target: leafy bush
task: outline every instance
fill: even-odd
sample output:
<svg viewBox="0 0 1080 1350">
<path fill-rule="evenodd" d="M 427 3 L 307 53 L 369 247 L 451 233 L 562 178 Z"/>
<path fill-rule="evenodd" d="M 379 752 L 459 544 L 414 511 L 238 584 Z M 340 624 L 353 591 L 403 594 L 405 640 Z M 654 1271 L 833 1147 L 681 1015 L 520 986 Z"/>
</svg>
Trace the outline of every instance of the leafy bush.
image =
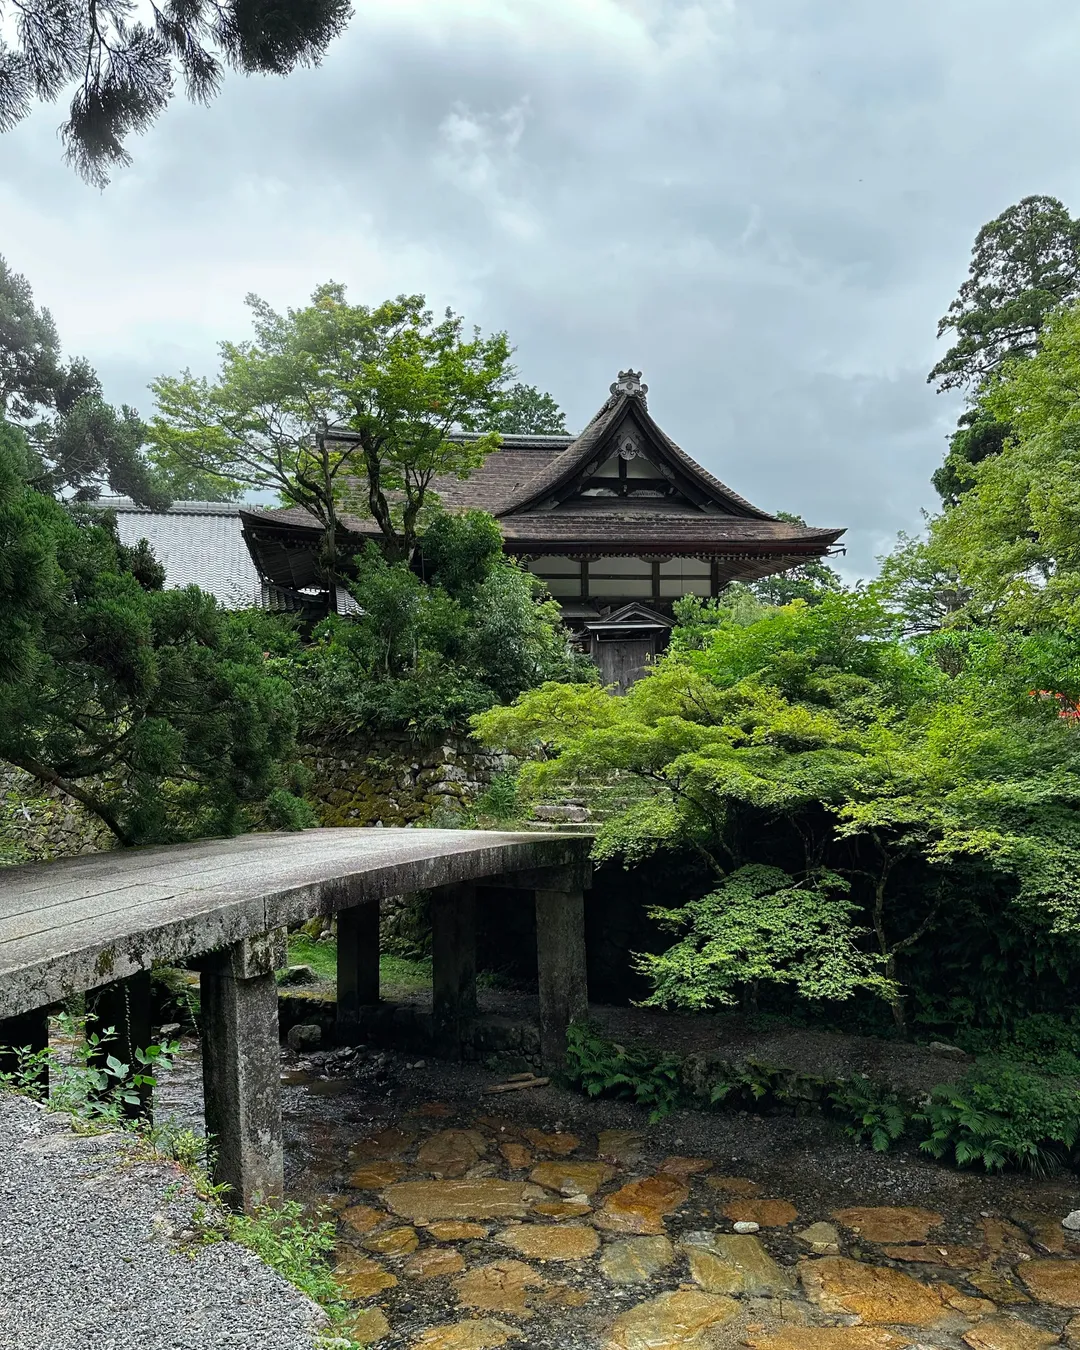
<svg viewBox="0 0 1080 1350">
<path fill-rule="evenodd" d="M 902 1137 L 909 1123 L 911 1112 L 894 1091 L 861 1075 L 855 1075 L 850 1079 L 839 1082 L 828 1095 L 834 1114 L 844 1122 L 843 1129 L 858 1143 L 868 1141 L 875 1152 L 885 1152 Z"/>
<path fill-rule="evenodd" d="M 1055 1081 L 1005 1063 L 985 1062 L 970 1072 L 960 1084 L 936 1086 L 923 1110 L 915 1118 L 915 1123 L 928 1133 L 919 1147 L 934 1157 L 954 1161 L 960 1167 L 976 1165 L 991 1172 L 1014 1166 L 1038 1173 L 1072 1162 L 1080 1130 L 1080 1087 L 1076 1080 Z"/>
</svg>

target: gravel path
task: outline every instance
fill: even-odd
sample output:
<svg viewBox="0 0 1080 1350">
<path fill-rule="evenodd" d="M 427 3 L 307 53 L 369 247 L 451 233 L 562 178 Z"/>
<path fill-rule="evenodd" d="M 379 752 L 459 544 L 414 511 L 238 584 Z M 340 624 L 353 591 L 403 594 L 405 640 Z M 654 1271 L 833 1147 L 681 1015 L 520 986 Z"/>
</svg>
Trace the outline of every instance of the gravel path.
<svg viewBox="0 0 1080 1350">
<path fill-rule="evenodd" d="M 177 1238 L 189 1222 L 194 1201 L 189 1183 L 173 1165 L 133 1160 L 131 1142 L 120 1135 L 79 1137 L 60 1118 L 15 1095 L 0 1092 L 0 1347 L 4 1350 L 238 1350 L 312 1350 L 323 1316 L 316 1306 L 245 1249 L 229 1242 L 194 1247 L 191 1256 L 179 1249 Z"/>
</svg>

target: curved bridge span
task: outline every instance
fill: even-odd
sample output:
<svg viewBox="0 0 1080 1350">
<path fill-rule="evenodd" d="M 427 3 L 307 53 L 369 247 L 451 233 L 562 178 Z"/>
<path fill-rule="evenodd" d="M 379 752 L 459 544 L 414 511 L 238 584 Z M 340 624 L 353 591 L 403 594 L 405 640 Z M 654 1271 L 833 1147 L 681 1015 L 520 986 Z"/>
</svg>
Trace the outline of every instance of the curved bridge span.
<svg viewBox="0 0 1080 1350">
<path fill-rule="evenodd" d="M 564 1051 L 566 1026 L 586 1010 L 583 894 L 590 880 L 590 838 L 582 835 L 405 829 L 322 829 L 299 833 L 275 833 L 98 854 L 0 870 L 0 1046 L 40 1048 L 46 1043 L 48 1009 L 70 996 L 95 990 L 98 1021 L 121 1028 L 120 1056 L 150 1041 L 149 972 L 153 962 L 195 963 L 201 971 L 202 1033 L 207 1126 L 217 1142 L 218 1175 L 244 1207 L 282 1193 L 280 1080 L 275 972 L 283 963 L 286 928 L 322 914 L 338 916 L 338 1038 L 348 1042 L 364 1006 L 378 1001 L 379 903 L 385 897 L 425 890 L 432 891 L 433 1022 L 444 1053 L 458 1053 L 464 1028 L 475 1011 L 475 889 L 486 884 L 516 889 L 536 911 L 542 1054 L 546 1067 L 557 1067 Z"/>
</svg>

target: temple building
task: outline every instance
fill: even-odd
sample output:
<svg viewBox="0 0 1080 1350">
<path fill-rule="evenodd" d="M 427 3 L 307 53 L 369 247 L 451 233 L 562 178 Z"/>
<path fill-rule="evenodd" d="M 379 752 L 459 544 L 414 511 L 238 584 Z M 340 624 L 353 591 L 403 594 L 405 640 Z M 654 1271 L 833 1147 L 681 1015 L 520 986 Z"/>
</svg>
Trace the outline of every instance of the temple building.
<svg viewBox="0 0 1080 1350">
<path fill-rule="evenodd" d="M 502 446 L 466 479 L 437 479 L 432 486 L 447 510 L 482 508 L 499 520 L 506 552 L 543 580 L 562 608 L 564 619 L 598 661 L 605 681 L 625 686 L 666 641 L 673 601 L 685 595 L 716 596 L 732 581 L 751 581 L 831 554 L 844 530 L 817 528 L 786 522 L 756 507 L 705 470 L 668 437 L 648 412 L 647 391 L 637 371 L 621 371 L 604 404 L 579 435 L 503 435 Z M 264 587 L 284 606 L 311 608 L 328 600 L 316 563 L 321 528 L 301 507 L 270 510 L 241 507 L 243 534 Z M 379 536 L 374 522 L 346 516 L 343 523 L 356 544 Z"/>
</svg>

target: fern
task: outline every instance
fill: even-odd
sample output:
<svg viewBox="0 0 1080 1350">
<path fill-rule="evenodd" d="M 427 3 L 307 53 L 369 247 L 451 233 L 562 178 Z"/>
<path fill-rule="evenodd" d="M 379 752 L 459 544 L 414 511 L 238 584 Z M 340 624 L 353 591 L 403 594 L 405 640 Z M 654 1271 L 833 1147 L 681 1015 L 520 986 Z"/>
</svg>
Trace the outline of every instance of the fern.
<svg viewBox="0 0 1080 1350">
<path fill-rule="evenodd" d="M 874 1151 L 885 1152 L 904 1134 L 909 1122 L 909 1112 L 901 1102 L 897 1094 L 863 1075 L 857 1075 L 838 1084 L 828 1095 L 835 1113 L 843 1119 L 845 1132 L 859 1144 L 867 1140 Z"/>
</svg>

